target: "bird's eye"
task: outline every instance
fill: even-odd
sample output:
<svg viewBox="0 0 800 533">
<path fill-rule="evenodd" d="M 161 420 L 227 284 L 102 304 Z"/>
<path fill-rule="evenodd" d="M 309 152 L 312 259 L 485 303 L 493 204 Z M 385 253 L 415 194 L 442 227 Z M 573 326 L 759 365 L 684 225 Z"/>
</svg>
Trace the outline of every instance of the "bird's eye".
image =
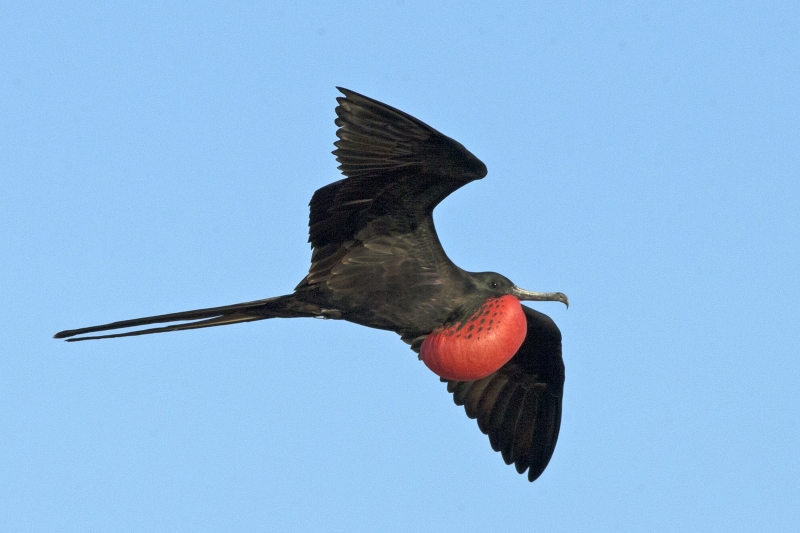
<svg viewBox="0 0 800 533">
<path fill-rule="evenodd" d="M 494 289 L 498 288 L 499 284 L 495 281 L 492 281 L 490 284 L 491 288 L 495 288 Z"/>
</svg>

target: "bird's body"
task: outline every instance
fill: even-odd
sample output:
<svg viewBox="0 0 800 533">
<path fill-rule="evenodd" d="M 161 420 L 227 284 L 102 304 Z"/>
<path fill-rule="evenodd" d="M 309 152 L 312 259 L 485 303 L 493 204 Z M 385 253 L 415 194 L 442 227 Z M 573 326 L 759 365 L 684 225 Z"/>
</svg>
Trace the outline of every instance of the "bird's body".
<svg viewBox="0 0 800 533">
<path fill-rule="evenodd" d="M 536 479 L 548 462 L 558 434 L 563 383 L 560 332 L 548 317 L 518 304 L 520 299 L 569 302 L 562 293 L 534 293 L 520 289 L 496 272 L 472 273 L 460 269 L 446 256 L 435 231 L 432 214 L 439 202 L 461 186 L 486 175 L 486 167 L 460 144 L 401 111 L 348 90 L 340 89 L 345 96 L 338 98 L 336 157 L 345 178 L 317 190 L 310 201 L 309 241 L 313 249 L 310 270 L 292 294 L 233 305 L 149 317 L 60 332 L 55 337 L 79 340 L 128 336 L 205 327 L 273 318 L 318 317 L 345 320 L 366 326 L 396 332 L 418 352 L 427 365 L 446 381 L 455 399 L 490 437 L 493 447 L 521 472 L 530 467 L 529 480 Z M 182 322 L 154 328 L 95 336 L 84 334 L 145 325 Z"/>
</svg>

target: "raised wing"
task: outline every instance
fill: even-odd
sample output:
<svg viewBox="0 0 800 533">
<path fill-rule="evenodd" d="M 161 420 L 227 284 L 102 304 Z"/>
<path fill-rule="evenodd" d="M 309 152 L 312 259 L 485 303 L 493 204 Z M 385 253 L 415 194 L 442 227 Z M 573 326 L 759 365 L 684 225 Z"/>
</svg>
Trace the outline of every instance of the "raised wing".
<svg viewBox="0 0 800 533">
<path fill-rule="evenodd" d="M 344 96 L 337 99 L 337 148 L 334 153 L 346 178 L 317 190 L 310 203 L 309 239 L 313 249 L 309 273 L 294 290 L 305 300 L 349 309 L 343 318 L 363 325 L 395 331 L 411 339 L 441 324 L 450 312 L 441 305 L 442 280 L 460 271 L 447 257 L 436 234 L 432 216 L 434 206 L 451 193 L 469 182 L 486 176 L 486 166 L 458 143 L 404 112 L 354 92 L 340 88 Z M 396 297 L 397 293 L 408 295 L 401 302 Z"/>
<path fill-rule="evenodd" d="M 515 356 L 498 371 L 480 380 L 467 382 L 444 380 L 457 405 L 463 405 L 469 418 L 477 419 L 480 430 L 489 437 L 492 448 L 500 452 L 506 464 L 514 464 L 520 475 L 528 469 L 528 479 L 532 482 L 540 476 L 549 462 L 556 444 L 560 428 L 563 388 L 565 376 L 560 332 L 555 324 L 547 315 L 523 306 L 527 317 L 528 329 L 525 341 Z"/>
<path fill-rule="evenodd" d="M 485 165 L 460 144 L 413 117 L 392 107 L 349 90 L 338 88 L 345 96 L 337 98 L 336 119 L 338 141 L 334 153 L 346 178 L 317 190 L 310 203 L 309 240 L 316 251 L 333 248 L 353 238 L 368 223 L 386 215 L 387 230 L 410 231 L 431 214 L 436 205 L 448 195 L 469 182 L 484 177 L 487 172 Z"/>
</svg>

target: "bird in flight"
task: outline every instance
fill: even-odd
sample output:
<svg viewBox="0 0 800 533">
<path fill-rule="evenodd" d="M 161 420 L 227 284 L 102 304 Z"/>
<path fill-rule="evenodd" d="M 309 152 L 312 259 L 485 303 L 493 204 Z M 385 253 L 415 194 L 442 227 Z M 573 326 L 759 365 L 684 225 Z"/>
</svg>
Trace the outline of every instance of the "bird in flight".
<svg viewBox="0 0 800 533">
<path fill-rule="evenodd" d="M 339 88 L 335 155 L 345 178 L 316 190 L 310 202 L 309 239 L 312 249 L 310 270 L 291 294 L 237 304 L 154 316 L 59 332 L 54 338 L 79 341 L 194 329 L 274 318 L 312 317 L 345 320 L 369 327 L 396 332 L 445 383 L 456 404 L 463 406 L 505 461 L 533 481 L 541 475 L 553 454 L 560 427 L 564 372 L 560 331 L 549 316 L 520 304 L 521 300 L 558 301 L 568 305 L 567 296 L 559 292 L 533 292 L 521 289 L 505 277 L 493 272 L 468 272 L 455 265 L 444 252 L 433 224 L 432 211 L 445 197 L 466 184 L 488 174 L 484 164 L 459 143 L 404 112 L 350 90 Z M 154 324 L 168 325 L 99 335 L 90 334 Z"/>
</svg>

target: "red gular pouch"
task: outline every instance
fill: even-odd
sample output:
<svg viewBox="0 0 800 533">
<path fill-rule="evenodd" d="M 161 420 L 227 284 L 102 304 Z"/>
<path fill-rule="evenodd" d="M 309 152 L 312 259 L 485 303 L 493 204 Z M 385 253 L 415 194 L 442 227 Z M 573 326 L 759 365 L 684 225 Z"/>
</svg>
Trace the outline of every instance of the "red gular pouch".
<svg viewBox="0 0 800 533">
<path fill-rule="evenodd" d="M 425 338 L 420 348 L 420 357 L 427 367 L 440 377 L 451 380 L 466 381 L 478 380 L 491 374 L 499 369 L 515 355 L 524 341 L 527 331 L 527 320 L 518 299 L 511 295 L 506 295 L 496 298 L 490 298 L 472 315 L 464 321 L 445 327 L 437 328 Z"/>
</svg>

